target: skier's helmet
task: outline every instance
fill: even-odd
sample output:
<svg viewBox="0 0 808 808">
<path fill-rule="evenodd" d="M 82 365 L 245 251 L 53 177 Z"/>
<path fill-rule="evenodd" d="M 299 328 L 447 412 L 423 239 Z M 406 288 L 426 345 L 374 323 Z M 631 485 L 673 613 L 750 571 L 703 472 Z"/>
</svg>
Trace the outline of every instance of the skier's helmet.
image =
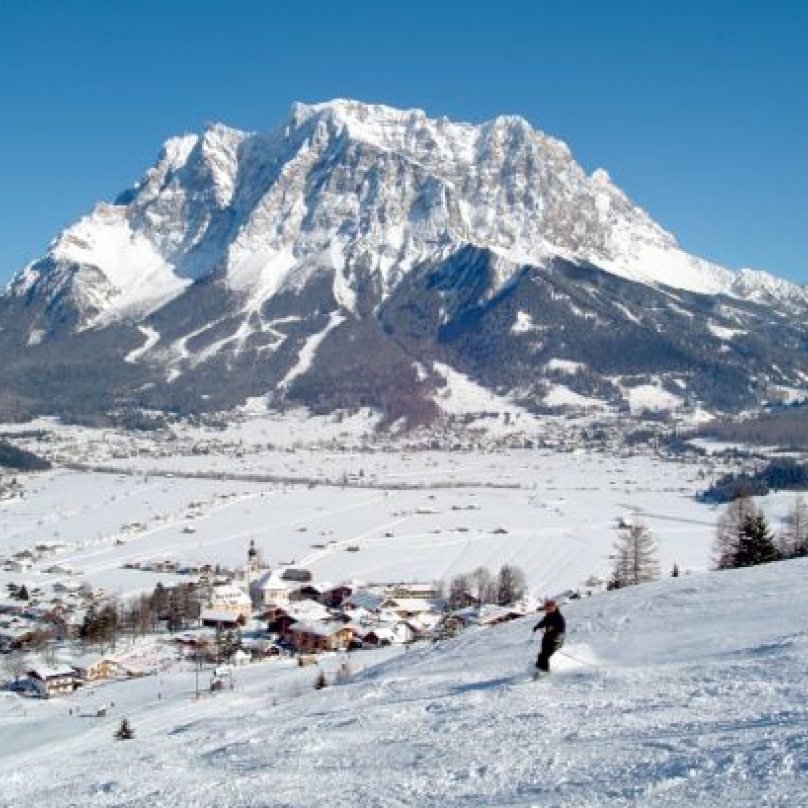
<svg viewBox="0 0 808 808">
<path fill-rule="evenodd" d="M 545 611 L 549 611 L 553 610 L 557 608 L 557 604 L 555 600 L 548 600 L 543 603 L 542 610 Z"/>
</svg>

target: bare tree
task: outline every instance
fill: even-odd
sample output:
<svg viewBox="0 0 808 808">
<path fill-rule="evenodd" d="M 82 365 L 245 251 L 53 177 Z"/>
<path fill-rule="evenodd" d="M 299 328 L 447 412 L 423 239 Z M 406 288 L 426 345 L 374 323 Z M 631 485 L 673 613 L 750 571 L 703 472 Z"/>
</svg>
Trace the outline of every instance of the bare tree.
<svg viewBox="0 0 808 808">
<path fill-rule="evenodd" d="M 501 605 L 509 605 L 514 603 L 523 598 L 526 591 L 526 577 L 524 572 L 520 568 L 506 564 L 501 567 L 497 581 L 497 602 Z"/>
<path fill-rule="evenodd" d="M 481 566 L 474 570 L 469 576 L 471 591 L 479 604 L 495 602 L 497 598 L 497 588 L 495 580 L 490 571 L 486 568 Z"/>
<path fill-rule="evenodd" d="M 3 661 L 3 668 L 6 673 L 13 678 L 16 683 L 28 670 L 30 661 L 27 655 L 15 651 L 4 656 Z"/>
<path fill-rule="evenodd" d="M 808 555 L 808 506 L 801 495 L 797 495 L 793 503 L 792 508 L 784 520 L 783 530 L 778 541 L 778 548 L 782 556 L 787 558 L 800 557 Z"/>
<path fill-rule="evenodd" d="M 639 521 L 635 519 L 633 523 L 621 529 L 620 535 L 615 543 L 614 564 L 612 573 L 611 588 L 618 588 L 646 583 L 659 577 L 659 571 L 656 543 L 647 527 Z"/>
<path fill-rule="evenodd" d="M 449 605 L 452 609 L 457 609 L 466 607 L 473 598 L 469 576 L 462 574 L 454 577 L 449 584 L 447 600 Z"/>
<path fill-rule="evenodd" d="M 713 559 L 716 569 L 723 569 L 735 567 L 735 559 L 738 554 L 743 535 L 743 525 L 757 515 L 757 511 L 750 497 L 742 490 L 729 504 L 718 520 L 716 527 L 716 536 L 713 546 Z"/>
<path fill-rule="evenodd" d="M 42 627 L 35 630 L 30 634 L 26 642 L 26 647 L 32 651 L 41 654 L 46 655 L 50 646 L 52 645 L 53 633 L 51 627 Z"/>
</svg>

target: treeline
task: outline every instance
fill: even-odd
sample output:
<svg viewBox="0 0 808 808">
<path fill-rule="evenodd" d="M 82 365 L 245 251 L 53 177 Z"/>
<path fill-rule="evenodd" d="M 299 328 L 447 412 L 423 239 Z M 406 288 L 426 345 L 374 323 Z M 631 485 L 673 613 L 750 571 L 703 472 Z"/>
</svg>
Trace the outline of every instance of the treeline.
<svg viewBox="0 0 808 808">
<path fill-rule="evenodd" d="M 714 503 L 727 503 L 737 499 L 740 495 L 753 496 L 766 496 L 771 490 L 808 491 L 808 464 L 802 464 L 787 458 L 771 460 L 765 468 L 754 472 L 731 473 L 721 477 L 701 494 L 701 500 Z"/>
<path fill-rule="evenodd" d="M 495 577 L 486 567 L 480 567 L 469 573 L 460 574 L 449 580 L 444 587 L 444 596 L 450 609 L 459 609 L 474 605 L 493 604 L 505 606 L 514 604 L 523 599 L 527 592 L 527 580 L 524 571 L 512 565 L 503 565 Z"/>
<path fill-rule="evenodd" d="M 774 535 L 763 512 L 756 507 L 749 496 L 742 494 L 731 501 L 718 521 L 713 549 L 715 567 L 720 570 L 754 566 L 784 559 L 805 557 L 808 553 L 808 507 L 799 495 L 783 522 L 783 528 L 778 536 Z"/>
<path fill-rule="evenodd" d="M 698 432 L 699 436 L 726 442 L 762 446 L 777 446 L 787 449 L 808 449 L 808 406 L 800 405 L 775 410 L 741 421 L 733 421 L 713 422 L 702 427 Z"/>
<path fill-rule="evenodd" d="M 0 467 L 4 467 L 21 471 L 39 471 L 51 469 L 51 463 L 47 460 L 35 454 L 14 446 L 5 440 L 0 439 Z"/>
<path fill-rule="evenodd" d="M 78 635 L 85 644 L 114 648 L 118 639 L 122 636 L 140 637 L 155 631 L 163 624 L 170 632 L 180 631 L 197 622 L 200 612 L 197 588 L 192 582 L 167 589 L 159 582 L 151 594 L 146 594 L 125 603 L 110 600 L 99 606 L 91 605 L 85 615 Z"/>
</svg>

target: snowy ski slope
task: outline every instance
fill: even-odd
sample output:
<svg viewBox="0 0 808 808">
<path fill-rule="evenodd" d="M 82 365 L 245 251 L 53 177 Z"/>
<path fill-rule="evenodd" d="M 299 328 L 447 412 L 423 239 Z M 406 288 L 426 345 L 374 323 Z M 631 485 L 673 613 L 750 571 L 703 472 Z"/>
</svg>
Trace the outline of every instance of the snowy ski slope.
<svg viewBox="0 0 808 808">
<path fill-rule="evenodd" d="M 472 630 L 447 643 L 402 653 L 322 691 L 312 690 L 312 669 L 291 669 L 275 661 L 238 673 L 236 690 L 194 702 L 192 673 L 164 682 L 154 678 L 117 687 L 118 714 L 104 719 L 69 717 L 63 700 L 38 705 L 55 713 L 47 723 L 2 703 L 0 775 L 3 779 L 2 804 L 32 806 L 256 806 L 365 808 L 416 806 L 479 808 L 545 806 L 685 806 L 735 808 L 760 805 L 800 808 L 808 803 L 808 590 L 805 586 L 808 561 L 791 561 L 750 570 L 692 575 L 591 598 L 565 607 L 570 636 L 549 680 L 526 685 L 525 672 L 537 648 L 530 641 L 531 617 L 499 628 Z M 125 709 L 137 735 L 127 743 L 113 742 L 112 735 Z M 81 705 L 104 699 L 100 692 L 75 697 Z M 32 721 L 40 730 L 34 747 L 25 734 Z"/>
</svg>

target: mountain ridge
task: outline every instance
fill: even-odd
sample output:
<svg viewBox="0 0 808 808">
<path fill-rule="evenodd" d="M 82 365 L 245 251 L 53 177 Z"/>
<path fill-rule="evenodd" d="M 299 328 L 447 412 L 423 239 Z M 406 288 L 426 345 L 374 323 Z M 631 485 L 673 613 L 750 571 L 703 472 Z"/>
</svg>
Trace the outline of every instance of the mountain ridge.
<svg viewBox="0 0 808 808">
<path fill-rule="evenodd" d="M 589 175 L 575 162 L 565 144 L 534 129 L 519 116 L 501 116 L 479 126 L 429 118 L 422 112 L 339 99 L 319 105 L 294 104 L 287 120 L 266 134 L 244 133 L 221 124 L 209 124 L 201 134 L 169 138 L 158 159 L 137 184 L 61 233 L 43 258 L 26 266 L 0 296 L 0 342 L 7 352 L 25 354 L 7 377 L 19 399 L 38 399 L 20 369 L 42 358 L 41 345 L 54 349 L 64 363 L 92 372 L 74 350 L 83 343 L 111 378 L 127 377 L 110 399 L 161 407 L 215 399 L 231 407 L 237 400 L 208 390 L 216 377 L 228 377 L 243 395 L 268 395 L 277 401 L 294 394 L 319 371 L 333 381 L 336 367 L 352 363 L 328 347 L 344 338 L 344 351 L 366 339 L 364 351 L 386 356 L 396 373 L 365 356 L 373 384 L 340 379 L 342 406 L 371 405 L 386 409 L 398 397 L 420 410 L 442 383 L 431 363 L 446 360 L 454 335 L 502 303 L 500 318 L 488 318 L 490 340 L 502 345 L 496 362 L 514 361 L 527 377 L 554 359 L 580 363 L 585 352 L 572 324 L 542 341 L 536 336 L 561 320 L 598 321 L 625 329 L 625 322 L 658 332 L 657 352 L 665 359 L 670 341 L 700 352 L 681 317 L 674 338 L 668 313 L 649 321 L 647 305 L 660 312 L 676 306 L 714 309 L 713 320 L 688 309 L 689 320 L 700 321 L 696 341 L 706 332 L 737 377 L 742 357 L 764 370 L 766 356 L 777 354 L 778 365 L 763 372 L 762 387 L 797 387 L 808 381 L 803 328 L 785 319 L 808 309 L 808 290 L 763 272 L 729 270 L 683 252 L 672 235 L 655 223 L 599 170 Z M 734 395 L 713 396 L 708 407 L 743 408 L 764 398 L 734 381 Z M 479 381 L 489 384 L 498 369 L 481 366 L 479 340 L 476 353 L 451 358 Z M 604 359 L 590 370 L 601 378 L 596 384 L 579 384 L 578 395 L 611 385 L 608 401 L 622 399 Z M 538 386 L 526 397 L 518 392 L 526 385 L 511 378 L 507 391 L 529 408 L 542 404 Z M 412 340 L 413 313 L 419 309 L 433 344 Z M 667 360 L 633 369 L 650 377 L 670 376 Z M 508 309 L 507 302 L 519 288 L 528 296 L 525 311 Z M 518 318 L 541 325 L 529 346 Z M 604 316 L 603 304 L 630 312 L 628 317 Z M 579 290 L 552 273 L 585 279 Z M 333 367 L 318 368 L 317 354 L 329 352 Z M 621 296 L 641 307 L 635 311 L 619 301 Z M 663 379 L 671 395 L 679 382 Z M 704 401 L 705 379 L 694 395 Z M 546 353 L 551 341 L 558 356 Z"/>
</svg>

